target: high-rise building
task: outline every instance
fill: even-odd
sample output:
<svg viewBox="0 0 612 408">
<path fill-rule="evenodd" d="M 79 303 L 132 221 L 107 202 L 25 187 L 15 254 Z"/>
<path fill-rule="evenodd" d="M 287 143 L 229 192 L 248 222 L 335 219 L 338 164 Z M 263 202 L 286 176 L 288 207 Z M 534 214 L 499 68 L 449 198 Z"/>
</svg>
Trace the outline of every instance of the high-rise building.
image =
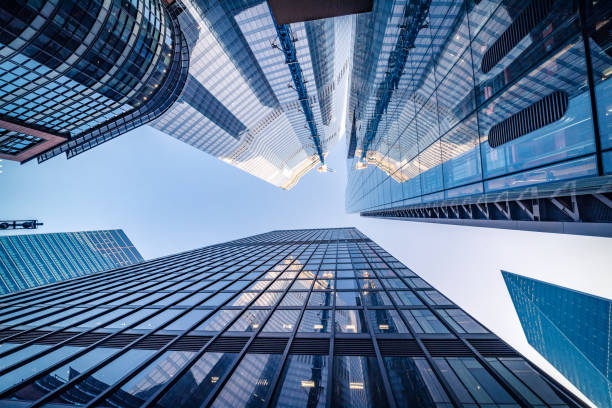
<svg viewBox="0 0 612 408">
<path fill-rule="evenodd" d="M 561 0 L 494 0 L 472 1 L 397 0 L 375 2 L 373 13 L 357 15 L 350 99 L 347 118 L 349 179 L 347 189 L 347 210 L 367 216 L 388 217 L 407 220 L 612 236 L 612 139 L 612 42 L 612 2 L 587 0 L 573 2 Z"/>
<path fill-rule="evenodd" d="M 178 20 L 190 47 L 189 75 L 182 95 L 162 117 L 154 122 L 154 127 L 245 171 L 284 189 L 292 188 L 300 177 L 317 165 L 325 171 L 324 158 L 344 132 L 344 117 L 349 89 L 350 56 L 354 27 L 354 15 L 288 24 L 278 24 L 266 0 L 232 1 L 209 0 L 203 1 L 184 0 Z"/>
<path fill-rule="evenodd" d="M 64 152 L 71 157 L 157 117 L 176 100 L 187 78 L 188 48 L 174 15 L 167 11 L 161 0 L 87 0 L 52 0 L 46 1 L 18 0 L 0 2 L 0 158 L 23 162 L 35 158 L 42 161 Z"/>
<path fill-rule="evenodd" d="M 383 249 L 354 228 L 276 231 L 157 259 L 121 269 L 88 276 L 0 298 L 0 405 L 30 406 L 77 404 L 90 406 L 223 407 L 510 407 L 581 407 L 585 405 Z"/>
<path fill-rule="evenodd" d="M 348 97 L 354 17 L 348 16 L 306 22 L 278 23 L 265 0 L 232 1 L 196 0 L 79 1 L 67 0 L 47 2 L 20 0 L 0 4 L 0 157 L 21 162 L 37 157 L 40 162 L 64 152 L 71 157 L 148 122 L 164 132 L 282 188 L 289 189 L 308 171 L 318 165 L 320 171 L 326 171 L 325 157 L 344 132 L 346 103 Z"/>
<path fill-rule="evenodd" d="M 612 407 L 612 343 L 612 300 L 602 298 L 526 277 L 502 271 L 503 276 L 528 342 L 587 397 L 599 407 Z"/>
<path fill-rule="evenodd" d="M 0 236 L 0 295 L 77 277 L 96 272 L 108 270 L 135 264 L 145 261 L 126 235 L 122 230 L 99 230 L 92 231 Z"/>
</svg>

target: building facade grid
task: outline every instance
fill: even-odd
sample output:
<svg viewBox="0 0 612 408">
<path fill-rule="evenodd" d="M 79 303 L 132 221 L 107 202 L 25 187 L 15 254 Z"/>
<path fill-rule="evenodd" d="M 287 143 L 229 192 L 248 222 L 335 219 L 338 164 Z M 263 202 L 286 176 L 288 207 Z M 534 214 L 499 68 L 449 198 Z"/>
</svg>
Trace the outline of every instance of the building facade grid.
<svg viewBox="0 0 612 408">
<path fill-rule="evenodd" d="M 423 407 L 532 406 L 551 407 L 584 406 L 566 391 L 397 260 L 355 229 L 277 231 L 213 246 L 0 298 L 2 309 L 0 316 L 0 402 L 39 407 L 49 402 L 91 406 L 277 406 L 416 406 Z"/>
</svg>

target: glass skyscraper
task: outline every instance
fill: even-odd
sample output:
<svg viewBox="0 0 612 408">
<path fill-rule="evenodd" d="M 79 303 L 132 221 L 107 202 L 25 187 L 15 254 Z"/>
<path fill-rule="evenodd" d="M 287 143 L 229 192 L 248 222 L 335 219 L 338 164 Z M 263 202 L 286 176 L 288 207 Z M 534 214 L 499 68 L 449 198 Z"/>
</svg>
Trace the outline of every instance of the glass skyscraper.
<svg viewBox="0 0 612 408">
<path fill-rule="evenodd" d="M 181 98 L 152 126 L 270 183 L 285 189 L 293 187 L 300 177 L 317 165 L 325 171 L 325 157 L 344 132 L 346 105 L 349 88 L 351 46 L 354 29 L 354 15 L 288 24 L 277 24 L 266 0 L 233 1 L 209 0 L 202 1 L 184 0 L 178 19 L 190 48 L 189 75 Z"/>
<path fill-rule="evenodd" d="M 0 158 L 23 162 L 35 158 L 42 161 L 64 152 L 71 157 L 157 117 L 176 100 L 187 78 L 188 49 L 175 17 L 159 0 L 17 0 L 0 2 Z"/>
<path fill-rule="evenodd" d="M 357 15 L 350 99 L 347 118 L 349 179 L 347 189 L 347 210 L 365 215 L 409 220 L 612 236 L 612 114 L 612 42 L 612 3 L 608 1 L 521 0 L 511 1 L 490 0 L 474 1 L 397 0 L 375 2 L 373 13 Z"/>
<path fill-rule="evenodd" d="M 5 294 L 81 276 L 95 272 L 109 270 L 145 261 L 126 235 L 122 230 L 98 230 L 92 231 L 0 236 L 0 294 Z"/>
<path fill-rule="evenodd" d="M 0 406 L 79 405 L 125 407 L 153 406 L 160 407 L 461 407 L 577 407 L 586 406 L 400 262 L 354 228 L 277 231 L 202 248 L 21 293 L 0 296 Z"/>
<path fill-rule="evenodd" d="M 522 276 L 502 271 L 503 276 L 528 342 L 598 407 L 612 407 L 612 402 L 612 342 L 612 300 L 602 298 Z"/>
</svg>

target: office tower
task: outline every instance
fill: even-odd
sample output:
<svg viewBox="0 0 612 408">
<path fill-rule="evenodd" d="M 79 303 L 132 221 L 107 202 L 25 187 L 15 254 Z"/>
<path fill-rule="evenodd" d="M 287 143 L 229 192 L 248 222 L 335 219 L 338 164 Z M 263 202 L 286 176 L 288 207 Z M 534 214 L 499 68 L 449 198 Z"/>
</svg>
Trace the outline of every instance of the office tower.
<svg viewBox="0 0 612 408">
<path fill-rule="evenodd" d="M 178 18 L 190 48 L 189 76 L 182 95 L 165 114 L 154 122 L 154 127 L 247 172 L 279 187 L 290 190 L 306 172 L 318 165 L 321 172 L 326 170 L 325 157 L 344 132 L 344 117 L 348 92 L 351 47 L 354 27 L 354 16 L 348 16 L 287 24 L 281 24 L 276 21 L 266 1 L 254 0 L 240 2 L 213 0 L 200 1 L 182 0 L 183 6 Z"/>
<path fill-rule="evenodd" d="M 372 13 L 357 15 L 350 102 L 347 114 L 349 179 L 347 189 L 347 210 L 365 215 L 408 220 L 606 236 L 612 236 L 612 114 L 611 83 L 612 65 L 611 30 L 612 3 L 603 1 L 524 0 L 508 1 L 455 1 L 408 0 L 391 2 L 377 1 Z"/>
<path fill-rule="evenodd" d="M 71 157 L 157 117 L 177 99 L 187 77 L 188 49 L 174 15 L 167 11 L 161 0 L 88 0 L 53 0 L 45 1 L 17 0 L 0 2 L 0 158 L 23 162 L 34 158 L 43 161 L 64 152 Z"/>
<path fill-rule="evenodd" d="M 612 374 L 610 370 L 612 363 L 611 345 L 612 333 L 612 300 L 602 298 L 522 276 L 502 271 L 503 276 L 528 342 L 587 397 L 599 407 L 612 407 Z"/>
<path fill-rule="evenodd" d="M 586 406 L 367 237 L 354 228 L 276 231 L 152 260 L 140 264 L 0 298 L 0 404 L 24 405 L 69 404 L 122 407 L 152 406 L 177 408 L 186 406 L 239 407 L 435 407 L 471 406 L 579 407 Z"/>
<path fill-rule="evenodd" d="M 77 277 L 92 273 L 131 265 L 145 261 L 126 235 L 122 230 L 98 230 L 92 231 L 0 236 L 0 293 L 5 294 Z"/>
</svg>

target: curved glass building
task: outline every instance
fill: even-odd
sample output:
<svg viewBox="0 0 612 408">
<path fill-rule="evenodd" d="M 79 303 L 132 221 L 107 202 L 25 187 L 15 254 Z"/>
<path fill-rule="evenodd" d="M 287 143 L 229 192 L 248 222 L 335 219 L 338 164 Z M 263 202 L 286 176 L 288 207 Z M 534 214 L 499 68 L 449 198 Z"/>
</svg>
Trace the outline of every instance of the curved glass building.
<svg viewBox="0 0 612 408">
<path fill-rule="evenodd" d="M 477 1 L 376 1 L 373 12 L 357 16 L 352 77 L 352 90 L 346 123 L 351 129 L 348 145 L 349 179 L 347 190 L 347 210 L 364 215 L 422 221 L 612 236 L 612 167 L 611 96 L 612 55 L 610 37 L 612 9 L 610 2 L 546 0 L 514 1 L 485 0 Z"/>
<path fill-rule="evenodd" d="M 0 157 L 23 162 L 34 157 L 44 160 L 62 152 L 67 152 L 69 157 L 151 119 L 147 115 L 159 108 L 178 82 L 176 72 L 181 64 L 181 36 L 171 16 L 159 0 L 101 1 L 53 0 L 45 1 L 21 0 L 0 3 Z"/>
</svg>

